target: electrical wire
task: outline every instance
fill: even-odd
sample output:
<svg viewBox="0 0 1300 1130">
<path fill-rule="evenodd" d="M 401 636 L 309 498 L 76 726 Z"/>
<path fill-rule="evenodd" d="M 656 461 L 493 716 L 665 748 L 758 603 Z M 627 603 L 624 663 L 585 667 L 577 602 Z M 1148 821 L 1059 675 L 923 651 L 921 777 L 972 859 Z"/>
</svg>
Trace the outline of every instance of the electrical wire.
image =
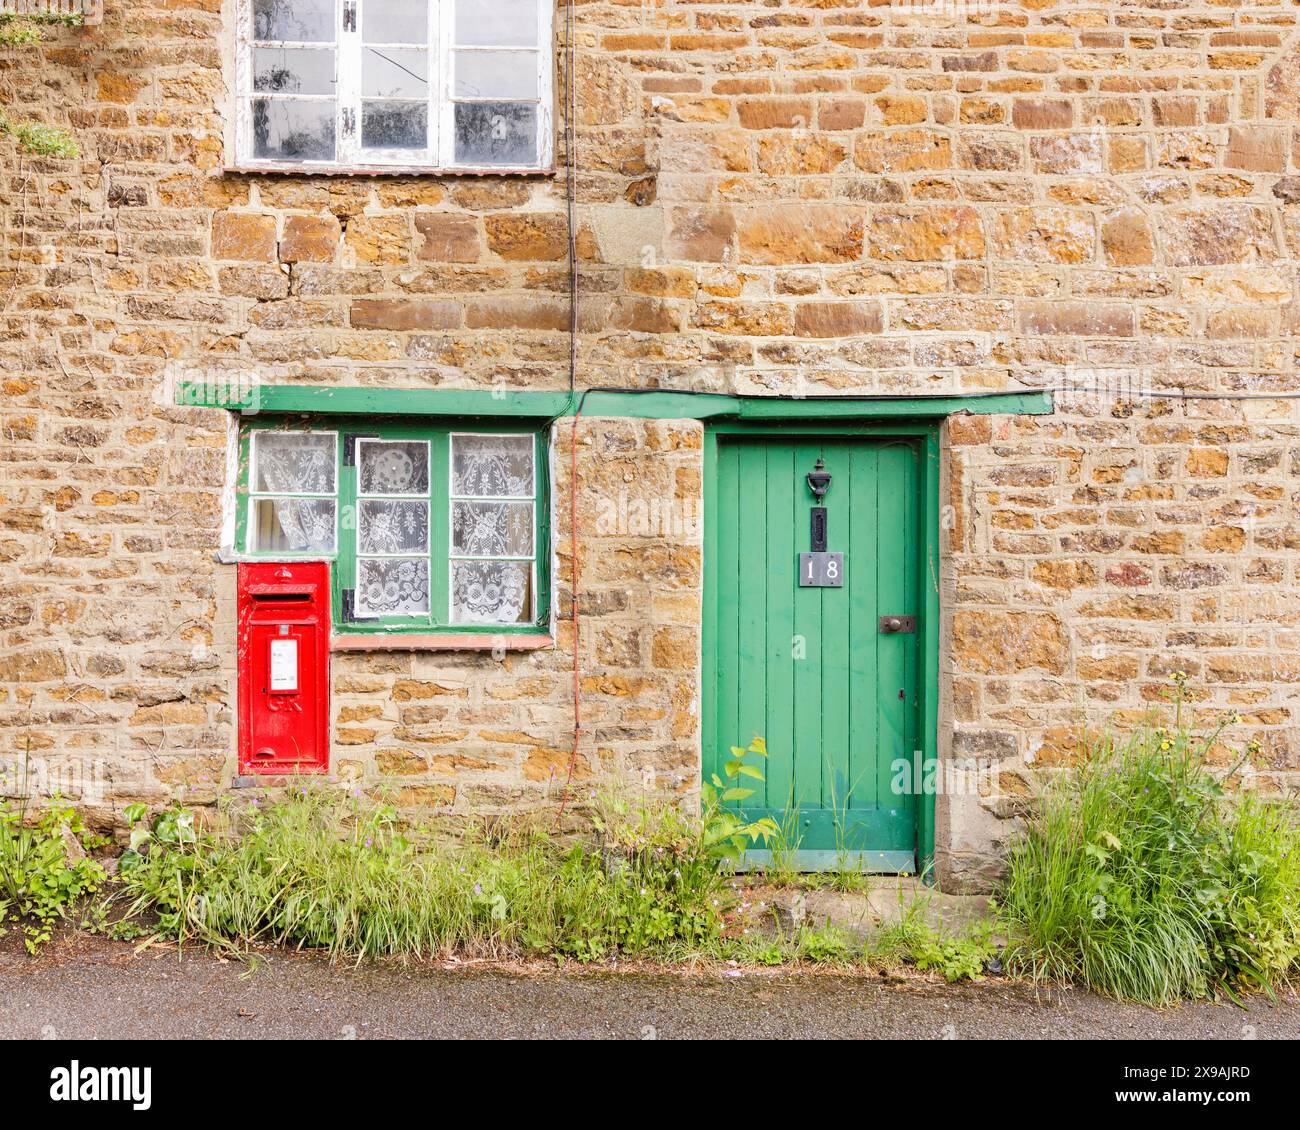
<svg viewBox="0 0 1300 1130">
<path fill-rule="evenodd" d="M 567 179 L 568 256 L 570 301 L 569 334 L 569 392 L 566 411 L 573 410 L 577 387 L 579 303 L 576 222 L 576 120 L 574 21 L 574 0 L 565 0 L 565 136 Z M 577 453 L 578 427 L 581 411 L 580 405 L 572 422 L 569 494 L 570 508 L 571 600 L 573 662 L 573 728 L 572 749 L 554 825 L 559 826 L 568 803 L 582 736 L 580 669 L 579 569 L 577 511 Z"/>
<path fill-rule="evenodd" d="M 817 394 L 798 396 L 745 396 L 746 400 L 771 403 L 792 402 L 814 402 L 832 404 L 839 402 L 884 401 L 942 401 L 983 400 L 995 397 L 1041 393 L 1104 393 L 1108 390 L 1082 386 L 1061 385 L 944 393 L 843 395 L 839 394 Z M 1271 393 L 1265 392 L 1232 393 L 1180 389 L 1174 390 L 1139 388 L 1112 392 L 1112 398 L 1118 402 L 1129 398 L 1236 401 L 1300 399 L 1300 390 Z M 735 399 L 736 394 L 714 392 L 709 390 L 636 387 L 594 386 L 584 389 L 577 401 L 577 413 L 581 416 L 588 394 L 644 395 L 659 394 Z M 573 409 L 571 405 L 551 419 L 552 424 Z"/>
</svg>

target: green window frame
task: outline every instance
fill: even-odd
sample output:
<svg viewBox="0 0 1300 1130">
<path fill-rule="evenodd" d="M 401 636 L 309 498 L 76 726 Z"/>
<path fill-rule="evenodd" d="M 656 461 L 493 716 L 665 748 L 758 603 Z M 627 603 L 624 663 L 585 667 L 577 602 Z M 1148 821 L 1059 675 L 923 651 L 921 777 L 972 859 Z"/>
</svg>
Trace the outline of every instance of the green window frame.
<svg viewBox="0 0 1300 1130">
<path fill-rule="evenodd" d="M 239 474 L 236 487 L 236 548 L 241 556 L 262 560 L 323 559 L 332 562 L 333 618 L 335 633 L 433 633 L 520 634 L 548 630 L 551 616 L 548 451 L 545 433 L 530 424 L 510 425 L 507 421 L 463 424 L 458 421 L 315 420 L 263 418 L 243 421 L 239 441 Z M 292 491 L 284 486 L 294 475 L 270 473 L 271 436 L 308 433 L 322 438 L 301 444 L 313 461 L 311 481 Z M 490 616 L 519 602 L 521 619 L 503 622 Z M 314 544 L 302 533 L 302 514 L 311 520 Z M 329 549 L 328 508 L 334 505 L 334 535 Z M 427 600 L 419 600 L 420 571 L 423 567 Z M 394 527 L 411 540 L 393 546 Z M 331 444 L 332 436 L 333 478 L 324 466 Z M 382 589 L 381 608 L 366 600 Z M 428 521 L 422 531 L 417 520 L 424 506 Z M 284 533 L 286 523 L 299 531 L 296 539 Z M 374 536 L 384 517 L 385 540 Z"/>
</svg>

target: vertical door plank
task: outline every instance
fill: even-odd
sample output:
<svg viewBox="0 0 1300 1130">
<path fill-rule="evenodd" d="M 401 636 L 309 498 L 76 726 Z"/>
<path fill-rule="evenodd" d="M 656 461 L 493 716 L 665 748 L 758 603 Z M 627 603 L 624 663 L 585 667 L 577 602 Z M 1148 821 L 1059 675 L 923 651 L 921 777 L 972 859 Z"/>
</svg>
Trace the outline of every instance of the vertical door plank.
<svg viewBox="0 0 1300 1130">
<path fill-rule="evenodd" d="M 877 653 L 879 645 L 879 604 L 877 595 L 878 509 L 878 446 L 859 443 L 854 449 L 852 515 L 847 565 L 853 597 L 850 609 L 850 670 L 851 674 L 850 729 L 851 771 L 856 784 L 852 801 L 852 807 L 873 808 L 878 804 L 877 766 L 879 699 Z"/>
<path fill-rule="evenodd" d="M 844 838 L 848 829 L 841 826 L 847 817 L 852 791 L 858 785 L 851 772 L 849 752 L 850 662 L 849 605 L 858 584 L 846 553 L 846 568 L 850 571 L 842 588 L 827 587 L 819 590 L 822 602 L 822 752 L 825 776 L 824 801 L 841 831 L 836 846 L 857 846 Z M 832 477 L 831 487 L 824 500 L 828 513 L 828 552 L 846 552 L 851 536 L 851 502 L 854 491 L 851 461 L 854 443 L 838 441 L 825 444 L 823 457 Z"/>
<path fill-rule="evenodd" d="M 879 527 L 877 585 L 880 616 L 901 615 L 907 612 L 906 577 L 911 564 L 906 555 L 906 518 L 910 502 L 905 493 L 906 472 L 911 460 L 909 447 L 896 443 L 882 445 L 879 451 L 880 472 L 878 498 Z M 892 788 L 895 761 L 907 757 L 905 719 L 911 704 L 906 699 L 906 664 L 908 635 L 902 634 L 878 633 L 879 737 L 877 751 L 877 794 L 881 808 L 898 807 Z"/>
<path fill-rule="evenodd" d="M 905 501 L 904 516 L 903 558 L 900 563 L 904 594 L 904 614 L 917 616 L 921 611 L 917 566 L 928 569 L 928 564 L 919 560 L 925 549 L 920 536 L 919 447 L 909 444 L 902 472 L 901 492 Z M 917 665 L 921 635 L 919 631 L 904 637 L 903 675 L 907 698 L 903 719 L 904 738 L 902 756 L 912 768 L 911 780 L 915 783 L 919 779 L 915 772 L 915 764 L 919 756 Z M 910 789 L 901 795 L 893 798 L 893 807 L 915 813 L 918 799 L 914 791 Z"/>
<path fill-rule="evenodd" d="M 724 442 L 719 445 L 717 475 L 717 590 L 717 703 L 714 741 L 719 748 L 705 752 L 705 763 L 719 764 L 729 745 L 736 743 L 740 726 L 737 661 L 739 650 L 739 518 L 740 508 L 738 468 L 739 456 L 738 444 Z"/>
<path fill-rule="evenodd" d="M 826 801 L 825 797 L 821 727 L 823 715 L 821 678 L 822 666 L 822 606 L 820 589 L 797 587 L 794 591 L 795 608 L 794 631 L 799 640 L 801 658 L 794 661 L 794 704 L 795 738 L 794 767 L 796 804 L 801 810 L 820 809 Z M 798 486 L 796 493 L 796 521 L 807 531 L 812 497 L 803 476 L 812 469 L 823 447 L 820 442 L 794 444 L 794 465 Z M 807 546 L 806 532 L 802 535 L 801 546 Z"/>
<path fill-rule="evenodd" d="M 767 743 L 769 756 L 765 767 L 767 806 L 783 811 L 793 806 L 795 717 L 794 712 L 795 663 L 794 654 L 794 592 L 797 581 L 797 550 L 802 547 L 796 510 L 797 489 L 794 454 L 787 444 L 769 443 L 765 491 L 767 543 L 766 670 Z"/>
<path fill-rule="evenodd" d="M 739 639 L 737 673 L 740 710 L 738 730 L 730 743 L 744 748 L 756 735 L 763 736 L 766 728 L 766 637 L 765 624 L 768 581 L 766 491 L 768 445 L 760 441 L 745 443 L 739 449 L 738 479 Z M 759 785 L 755 795 L 744 803 L 757 807 L 764 805 L 764 789 Z"/>
</svg>

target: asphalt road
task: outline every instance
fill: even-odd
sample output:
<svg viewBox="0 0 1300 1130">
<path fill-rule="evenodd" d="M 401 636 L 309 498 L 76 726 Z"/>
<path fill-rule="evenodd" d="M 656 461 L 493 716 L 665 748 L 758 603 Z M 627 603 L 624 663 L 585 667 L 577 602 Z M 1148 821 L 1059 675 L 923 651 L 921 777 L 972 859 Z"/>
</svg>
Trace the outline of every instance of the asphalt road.
<svg viewBox="0 0 1300 1130">
<path fill-rule="evenodd" d="M 1258 999 L 1246 1011 L 1230 1005 L 1199 1005 L 1159 1012 L 1067 989 L 1045 992 L 995 979 L 978 985 L 949 986 L 916 979 L 887 983 L 876 977 L 786 973 L 694 974 L 516 972 L 473 966 L 333 965 L 317 956 L 279 952 L 264 955 L 255 969 L 198 951 L 152 950 L 138 955 L 130 945 L 76 934 L 61 936 L 36 960 L 6 945 L 0 955 L 0 1036 L 7 1038 L 304 1038 L 331 1039 L 516 1037 L 521 1038 L 882 1038 L 953 1039 L 1224 1038 L 1300 1038 L 1300 997 L 1290 996 L 1277 1005 Z"/>
</svg>

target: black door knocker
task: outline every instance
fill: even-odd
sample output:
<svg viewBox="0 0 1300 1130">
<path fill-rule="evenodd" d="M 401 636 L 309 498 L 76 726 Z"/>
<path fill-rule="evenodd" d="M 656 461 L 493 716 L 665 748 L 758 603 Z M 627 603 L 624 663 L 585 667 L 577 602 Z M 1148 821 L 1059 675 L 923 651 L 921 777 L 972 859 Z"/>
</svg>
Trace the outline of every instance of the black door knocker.
<svg viewBox="0 0 1300 1130">
<path fill-rule="evenodd" d="M 810 519 L 810 549 L 814 552 L 825 552 L 827 548 L 827 509 L 821 502 L 831 486 L 832 475 L 825 470 L 824 460 L 820 456 L 816 461 L 814 470 L 807 473 L 806 480 L 815 500 L 815 505 L 811 508 Z"/>
</svg>

